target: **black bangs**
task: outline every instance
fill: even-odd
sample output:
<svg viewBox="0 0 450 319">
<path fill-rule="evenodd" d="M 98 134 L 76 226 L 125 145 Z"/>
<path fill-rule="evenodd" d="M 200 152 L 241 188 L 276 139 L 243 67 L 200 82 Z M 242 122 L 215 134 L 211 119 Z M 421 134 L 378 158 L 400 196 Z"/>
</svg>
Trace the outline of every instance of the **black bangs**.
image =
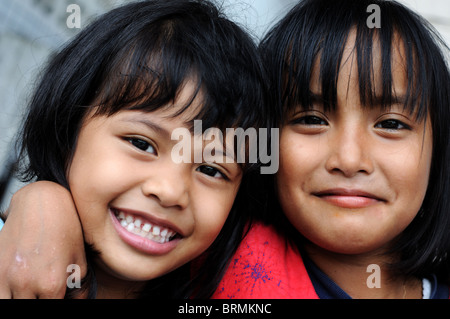
<svg viewBox="0 0 450 319">
<path fill-rule="evenodd" d="M 172 115 L 176 116 L 184 112 L 191 104 L 200 91 L 201 85 L 197 73 L 198 65 L 188 50 L 187 46 L 183 43 L 184 39 L 178 30 L 181 26 L 175 22 L 169 20 L 164 23 L 146 26 L 126 47 L 121 48 L 116 56 L 105 69 L 104 79 L 99 88 L 97 100 L 93 103 L 97 108 L 96 113 L 111 115 L 123 109 L 136 110 L 151 112 L 163 107 L 168 107 L 177 100 L 178 95 L 188 81 L 193 81 L 195 87 L 191 97 L 179 111 Z M 193 115 L 196 119 L 199 114 Z"/>
<path fill-rule="evenodd" d="M 122 109 L 139 110 L 150 112 L 173 104 L 188 81 L 192 81 L 195 87 L 191 97 L 180 110 L 172 115 L 177 116 L 185 111 L 196 97 L 201 99 L 201 106 L 192 117 L 201 121 L 204 128 L 217 127 L 224 129 L 228 127 L 258 127 L 263 125 L 263 114 L 255 115 L 252 111 L 263 108 L 263 76 L 259 66 L 257 48 L 242 46 L 243 40 L 252 43 L 248 36 L 234 25 L 221 18 L 220 24 L 206 16 L 200 22 L 195 15 L 195 1 L 190 12 L 179 12 L 160 17 L 155 21 L 142 25 L 140 30 L 121 31 L 126 40 L 129 32 L 133 37 L 125 41 L 111 60 L 107 60 L 105 66 L 97 77 L 101 80 L 96 95 L 97 100 L 93 102 L 97 109 L 97 114 L 113 114 Z M 253 56 L 254 62 L 249 58 Z"/>
<path fill-rule="evenodd" d="M 284 110 L 300 105 L 305 108 L 312 107 L 312 92 L 310 92 L 310 81 L 316 63 L 321 71 L 319 79 L 324 110 L 336 109 L 337 100 L 337 84 L 341 64 L 345 58 L 343 52 L 350 33 L 355 31 L 356 37 L 352 59 L 358 71 L 360 99 L 361 105 L 370 107 L 375 105 L 386 108 L 401 99 L 394 91 L 392 74 L 393 70 L 392 60 L 394 49 L 401 53 L 405 62 L 404 69 L 408 81 L 406 91 L 401 100 L 405 107 L 420 120 L 427 114 L 434 88 L 433 70 L 436 66 L 434 56 L 442 54 L 438 46 L 427 43 L 434 43 L 434 35 L 439 43 L 443 43 L 425 20 L 411 12 L 405 13 L 403 7 L 390 1 L 349 0 L 341 1 L 317 0 L 311 1 L 305 0 L 272 30 L 260 45 L 273 77 L 272 82 L 274 89 L 282 92 L 278 99 Z M 367 23 L 371 12 L 367 9 L 369 5 L 379 5 L 381 28 L 371 27 Z M 284 30 L 285 35 L 281 37 L 270 36 L 276 33 L 280 34 L 280 30 Z M 380 69 L 375 71 L 373 64 L 376 59 Z M 381 87 L 375 89 L 376 83 L 380 83 Z M 297 22 L 289 24 L 289 20 Z M 375 76 L 378 73 L 381 80 Z"/>
</svg>

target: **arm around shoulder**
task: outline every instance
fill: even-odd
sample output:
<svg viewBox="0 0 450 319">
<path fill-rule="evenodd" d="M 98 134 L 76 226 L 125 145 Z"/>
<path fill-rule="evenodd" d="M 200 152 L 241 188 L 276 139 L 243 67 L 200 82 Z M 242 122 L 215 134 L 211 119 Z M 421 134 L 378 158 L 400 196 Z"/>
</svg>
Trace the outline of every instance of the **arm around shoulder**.
<svg viewBox="0 0 450 319">
<path fill-rule="evenodd" d="M 86 272 L 86 264 L 82 229 L 72 197 L 69 191 L 58 184 L 46 181 L 39 181 L 25 186 L 13 195 L 11 202 L 6 214 L 7 219 L 0 233 L 0 292 L 0 298 L 6 298 L 63 297 L 66 289 L 67 269 L 68 265 L 73 264 L 79 265 L 83 277 Z"/>
</svg>

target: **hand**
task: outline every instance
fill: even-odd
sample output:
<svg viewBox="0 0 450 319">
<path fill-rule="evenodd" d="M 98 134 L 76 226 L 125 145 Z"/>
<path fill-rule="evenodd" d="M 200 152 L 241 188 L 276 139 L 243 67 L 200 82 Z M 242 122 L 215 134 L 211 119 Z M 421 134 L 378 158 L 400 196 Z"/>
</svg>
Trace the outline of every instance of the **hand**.
<svg viewBox="0 0 450 319">
<path fill-rule="evenodd" d="M 67 278 L 71 273 L 67 272 L 67 267 L 72 264 L 80 265 L 82 279 L 86 273 L 86 262 L 82 229 L 72 197 L 69 191 L 56 183 L 41 181 L 27 185 L 14 194 L 7 212 L 8 218 L 0 233 L 0 298 L 63 298 L 65 294 Z"/>
</svg>

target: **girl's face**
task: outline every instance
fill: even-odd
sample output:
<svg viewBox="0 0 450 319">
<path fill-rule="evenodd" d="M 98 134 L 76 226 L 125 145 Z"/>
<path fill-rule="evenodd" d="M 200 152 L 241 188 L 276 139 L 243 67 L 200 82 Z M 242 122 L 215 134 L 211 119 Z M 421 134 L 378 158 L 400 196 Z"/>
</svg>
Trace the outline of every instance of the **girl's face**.
<svg viewBox="0 0 450 319">
<path fill-rule="evenodd" d="M 432 149 L 431 122 L 417 122 L 413 116 L 403 109 L 403 100 L 407 87 L 402 56 L 403 50 L 401 45 L 393 48 L 393 91 L 398 100 L 390 109 L 384 110 L 380 107 L 361 107 L 356 60 L 353 50 L 355 35 L 351 35 L 345 49 L 337 85 L 337 107 L 335 111 L 325 112 L 322 106 L 318 66 L 311 78 L 311 91 L 315 97 L 312 111 L 299 107 L 290 113 L 280 135 L 280 167 L 277 177 L 277 184 L 281 205 L 290 222 L 315 245 L 332 252 L 350 254 L 358 254 L 386 248 L 387 244 L 402 232 L 418 213 L 426 192 L 430 168 Z M 381 95 L 381 75 L 375 72 L 375 92 Z M 374 70 L 380 70 L 379 54 L 374 54 Z"/>
<path fill-rule="evenodd" d="M 75 153 L 68 172 L 69 185 L 82 223 L 86 242 L 93 245 L 100 253 L 97 266 L 116 277 L 131 281 L 149 280 L 162 275 L 192 260 L 206 250 L 216 238 L 229 214 L 242 178 L 241 168 L 235 163 L 175 163 L 171 157 L 172 147 L 180 141 L 170 139 L 174 128 L 186 127 L 192 109 L 200 106 L 197 97 L 190 108 L 179 116 L 173 116 L 190 98 L 195 86 L 188 83 L 173 106 L 148 113 L 137 111 L 122 110 L 111 116 L 89 116 L 80 130 Z M 203 147 L 199 142 L 192 147 Z"/>
</svg>

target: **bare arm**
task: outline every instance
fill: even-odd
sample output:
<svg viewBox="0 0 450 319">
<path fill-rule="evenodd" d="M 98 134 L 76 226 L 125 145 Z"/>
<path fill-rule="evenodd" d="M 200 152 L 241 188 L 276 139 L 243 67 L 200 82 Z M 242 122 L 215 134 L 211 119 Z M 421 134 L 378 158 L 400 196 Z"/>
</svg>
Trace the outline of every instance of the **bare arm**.
<svg viewBox="0 0 450 319">
<path fill-rule="evenodd" d="M 63 298 L 66 290 L 66 280 L 70 274 L 67 270 L 68 265 L 75 264 L 80 266 L 82 278 L 86 273 L 86 263 L 81 225 L 70 192 L 60 185 L 51 182 L 41 181 L 27 185 L 14 194 L 7 212 L 8 218 L 0 233 L 0 298 Z"/>
</svg>

